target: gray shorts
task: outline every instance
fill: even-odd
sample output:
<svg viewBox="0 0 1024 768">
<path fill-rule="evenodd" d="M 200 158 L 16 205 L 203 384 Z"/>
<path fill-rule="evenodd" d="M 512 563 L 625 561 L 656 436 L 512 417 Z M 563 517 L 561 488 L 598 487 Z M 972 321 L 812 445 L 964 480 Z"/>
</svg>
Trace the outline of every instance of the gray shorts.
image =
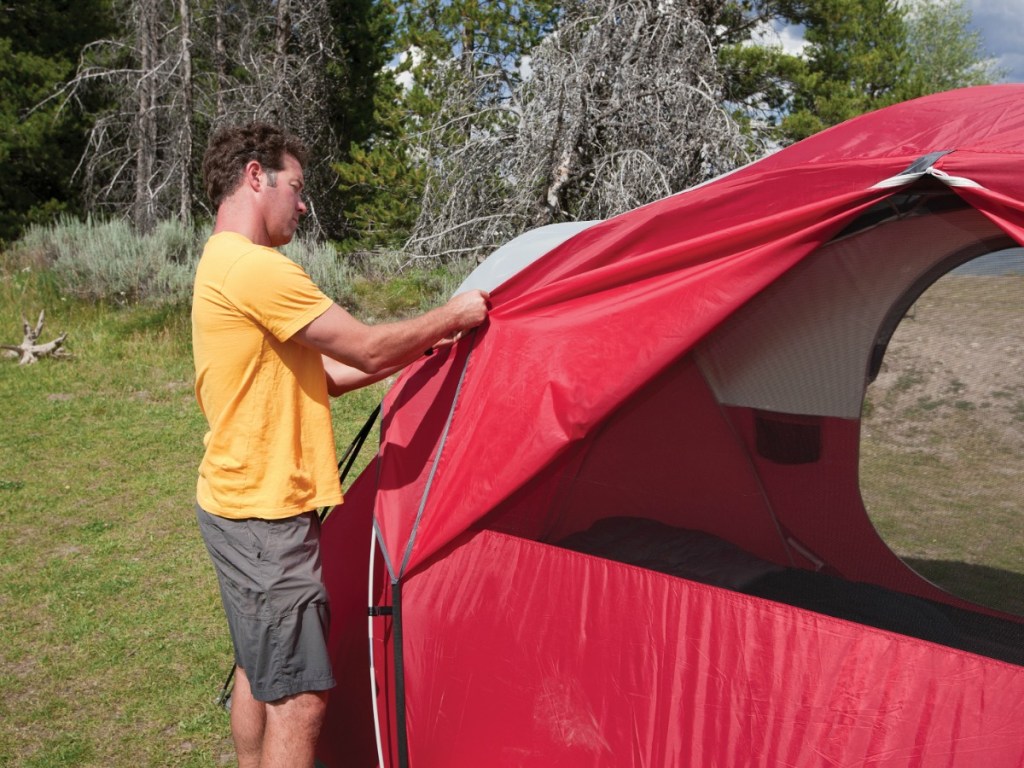
<svg viewBox="0 0 1024 768">
<path fill-rule="evenodd" d="M 329 690 L 335 683 L 327 649 L 329 610 L 327 593 L 322 581 L 320 551 L 320 520 L 314 511 L 281 520 L 246 519 L 232 520 L 209 514 L 196 504 L 196 511 L 201 533 L 216 570 L 234 649 L 235 663 L 245 671 L 255 700 L 270 702 L 302 692 Z"/>
</svg>

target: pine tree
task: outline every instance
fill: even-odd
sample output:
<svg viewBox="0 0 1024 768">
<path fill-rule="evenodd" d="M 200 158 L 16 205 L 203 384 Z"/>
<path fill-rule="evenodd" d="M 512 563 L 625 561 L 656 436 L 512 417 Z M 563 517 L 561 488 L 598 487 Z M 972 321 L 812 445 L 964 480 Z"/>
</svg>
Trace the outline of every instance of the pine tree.
<svg viewBox="0 0 1024 768">
<path fill-rule="evenodd" d="M 970 30 L 970 13 L 962 0 L 726 0 L 716 25 L 720 61 L 726 81 L 726 100 L 757 143 L 787 144 L 870 110 L 937 91 L 997 81 L 1003 74 L 984 56 L 977 33 Z M 778 45 L 764 44 L 764 31 L 784 26 L 803 29 L 806 46 L 801 54 L 787 53 Z"/>
<path fill-rule="evenodd" d="M 782 133 L 788 141 L 798 140 L 862 113 L 900 101 L 900 85 L 908 77 L 910 66 L 907 50 L 907 31 L 903 10 L 892 0 L 782 0 L 779 7 L 787 20 L 804 26 L 806 43 L 804 65 L 793 76 L 794 90 L 791 109 L 782 122 Z"/>
<path fill-rule="evenodd" d="M 971 29 L 971 14 L 963 0 L 909 0 L 906 7 L 907 48 L 909 75 L 897 89 L 900 99 L 909 99 L 932 93 L 963 87 L 994 83 L 1006 75 L 984 52 L 979 32 Z"/>
<path fill-rule="evenodd" d="M 56 86 L 73 73 L 81 49 L 90 41 L 107 33 L 113 24 L 109 3 L 104 0 L 36 0 L 6 5 L 0 12 L 0 164 L 4 169 L 4 183 L 0 185 L 0 243 L 13 241 L 31 223 L 46 223 L 57 213 L 78 211 L 80 204 L 78 192 L 72 183 L 73 172 L 85 148 L 85 119 L 79 105 L 71 104 L 62 110 L 58 100 L 50 100 Z M 95 102 L 87 106 L 97 108 L 101 104 Z"/>
</svg>

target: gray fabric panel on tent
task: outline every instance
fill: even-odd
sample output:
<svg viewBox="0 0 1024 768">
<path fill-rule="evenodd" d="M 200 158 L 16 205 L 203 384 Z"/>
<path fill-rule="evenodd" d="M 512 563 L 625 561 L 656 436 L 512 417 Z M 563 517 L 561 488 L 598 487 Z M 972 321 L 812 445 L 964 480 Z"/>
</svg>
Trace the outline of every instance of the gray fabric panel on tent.
<svg viewBox="0 0 1024 768">
<path fill-rule="evenodd" d="M 696 352 L 698 364 L 721 403 L 779 412 L 855 419 L 859 418 L 871 351 L 880 328 L 893 304 L 936 265 L 972 244 L 1004 234 L 997 226 L 971 208 L 893 220 L 829 243 L 751 301 L 704 341 Z"/>
<path fill-rule="evenodd" d="M 597 221 L 584 221 L 555 224 L 541 227 L 526 232 L 500 247 L 484 260 L 463 282 L 455 292 L 456 294 L 475 289 L 491 291 L 530 264 L 576 234 L 599 222 Z"/>
</svg>

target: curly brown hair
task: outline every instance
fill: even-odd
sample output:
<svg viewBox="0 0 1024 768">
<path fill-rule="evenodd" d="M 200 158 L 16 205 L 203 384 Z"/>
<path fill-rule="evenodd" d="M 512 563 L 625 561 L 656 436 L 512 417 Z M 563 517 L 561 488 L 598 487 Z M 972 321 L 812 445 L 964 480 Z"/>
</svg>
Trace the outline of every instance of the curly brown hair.
<svg viewBox="0 0 1024 768">
<path fill-rule="evenodd" d="M 202 167 L 205 190 L 215 210 L 239 186 L 245 166 L 252 160 L 256 160 L 266 169 L 272 171 L 283 170 L 285 153 L 292 156 L 304 167 L 309 155 L 306 145 L 295 136 L 271 124 L 257 121 L 245 125 L 220 127 L 212 136 L 204 156 Z"/>
</svg>

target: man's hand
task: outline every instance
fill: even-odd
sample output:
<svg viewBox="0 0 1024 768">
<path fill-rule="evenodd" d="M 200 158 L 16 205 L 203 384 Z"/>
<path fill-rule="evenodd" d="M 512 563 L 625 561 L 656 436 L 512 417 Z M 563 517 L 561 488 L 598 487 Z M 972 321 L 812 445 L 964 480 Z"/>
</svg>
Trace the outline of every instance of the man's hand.
<svg viewBox="0 0 1024 768">
<path fill-rule="evenodd" d="M 487 317 L 489 295 L 484 291 L 476 289 L 456 296 L 443 307 L 452 313 L 456 321 L 456 329 L 435 342 L 427 349 L 426 354 L 431 355 L 435 349 L 450 346 L 462 338 L 464 332 L 480 325 Z"/>
<path fill-rule="evenodd" d="M 459 334 L 479 325 L 487 318 L 489 296 L 487 292 L 478 289 L 474 289 L 465 293 L 459 294 L 450 299 L 446 305 L 456 319 L 454 333 Z"/>
<path fill-rule="evenodd" d="M 475 289 L 474 290 L 455 296 L 445 305 L 445 309 L 451 312 L 454 320 L 455 329 L 432 345 L 431 350 L 451 345 L 458 341 L 464 334 L 464 332 L 480 325 L 487 318 L 489 294 L 481 290 Z"/>
</svg>

